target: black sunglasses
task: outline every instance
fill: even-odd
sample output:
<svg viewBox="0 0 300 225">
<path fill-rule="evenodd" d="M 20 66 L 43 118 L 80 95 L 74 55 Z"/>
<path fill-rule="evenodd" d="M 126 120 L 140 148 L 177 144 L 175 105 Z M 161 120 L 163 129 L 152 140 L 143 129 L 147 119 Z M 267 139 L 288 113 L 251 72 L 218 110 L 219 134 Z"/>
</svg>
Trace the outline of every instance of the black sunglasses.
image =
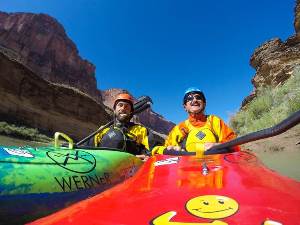
<svg viewBox="0 0 300 225">
<path fill-rule="evenodd" d="M 198 95 L 189 95 L 188 97 L 187 95 L 186 101 L 188 102 L 189 101 L 193 101 L 194 99 L 199 100 L 203 100 L 202 96 Z"/>
</svg>

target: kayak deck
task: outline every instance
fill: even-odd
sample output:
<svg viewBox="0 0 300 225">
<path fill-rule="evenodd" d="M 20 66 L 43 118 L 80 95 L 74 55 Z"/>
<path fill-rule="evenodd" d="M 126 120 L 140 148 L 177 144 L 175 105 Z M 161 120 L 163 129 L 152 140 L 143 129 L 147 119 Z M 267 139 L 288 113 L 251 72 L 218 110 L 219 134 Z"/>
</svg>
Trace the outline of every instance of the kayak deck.
<svg viewBox="0 0 300 225">
<path fill-rule="evenodd" d="M 249 152 L 237 152 L 228 154 L 197 157 L 193 156 L 183 156 L 179 157 L 167 156 L 155 156 L 150 158 L 142 167 L 135 176 L 111 189 L 100 194 L 90 199 L 82 201 L 66 209 L 37 221 L 32 224 L 68 224 L 72 223 L 81 224 L 151 224 L 155 225 L 166 224 L 182 225 L 203 224 L 262 224 L 266 221 L 275 221 L 284 224 L 299 224 L 300 206 L 300 183 L 291 179 L 282 176 L 270 170 L 262 165 L 255 155 Z M 222 211 L 226 204 L 230 210 L 225 213 L 215 213 L 218 211 Z M 208 205 L 207 214 L 200 213 L 200 208 L 204 209 Z"/>
</svg>

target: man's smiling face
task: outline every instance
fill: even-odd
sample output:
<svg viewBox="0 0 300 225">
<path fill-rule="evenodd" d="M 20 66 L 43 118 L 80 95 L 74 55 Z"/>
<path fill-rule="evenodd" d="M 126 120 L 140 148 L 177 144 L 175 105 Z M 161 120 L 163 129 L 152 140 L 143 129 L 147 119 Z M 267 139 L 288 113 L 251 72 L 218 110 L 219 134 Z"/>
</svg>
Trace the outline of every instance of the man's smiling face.
<svg viewBox="0 0 300 225">
<path fill-rule="evenodd" d="M 202 98 L 199 94 L 195 93 L 196 94 L 191 94 L 187 97 L 187 101 L 185 102 L 184 107 L 188 113 L 203 113 L 206 105 Z"/>
<path fill-rule="evenodd" d="M 115 107 L 114 114 L 115 112 L 115 115 L 119 121 L 124 122 L 130 120 L 131 116 L 132 109 L 131 104 L 125 101 L 118 101 L 118 102 Z"/>
</svg>

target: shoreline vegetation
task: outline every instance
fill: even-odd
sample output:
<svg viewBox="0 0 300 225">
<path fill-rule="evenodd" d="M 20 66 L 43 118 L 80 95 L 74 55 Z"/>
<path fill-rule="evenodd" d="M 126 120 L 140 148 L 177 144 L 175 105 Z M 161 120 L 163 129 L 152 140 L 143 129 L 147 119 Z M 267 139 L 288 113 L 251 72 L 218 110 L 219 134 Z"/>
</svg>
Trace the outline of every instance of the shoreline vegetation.
<svg viewBox="0 0 300 225">
<path fill-rule="evenodd" d="M 53 144 L 53 142 L 41 142 L 28 140 L 20 139 L 16 137 L 9 136 L 0 134 L 0 145 L 3 146 L 8 146 L 21 147 L 26 146 L 37 147 L 48 146 L 52 146 Z"/>
<path fill-rule="evenodd" d="M 23 126 L 18 126 L 14 124 L 10 124 L 6 122 L 2 121 L 0 123 L 0 135 L 6 136 L 12 138 L 21 139 L 21 140 L 34 142 L 41 143 L 45 144 L 53 142 L 53 138 L 51 138 L 45 135 L 40 133 L 38 129 L 34 128 L 31 128 Z"/>
<path fill-rule="evenodd" d="M 271 127 L 277 124 L 292 114 L 300 109 L 300 67 L 298 67 L 293 73 L 289 79 L 283 84 L 279 86 L 275 87 L 262 87 L 257 89 L 257 95 L 254 100 L 249 103 L 242 109 L 234 115 L 231 116 L 229 124 L 235 131 L 239 136 L 243 135 L 263 129 Z"/>
</svg>

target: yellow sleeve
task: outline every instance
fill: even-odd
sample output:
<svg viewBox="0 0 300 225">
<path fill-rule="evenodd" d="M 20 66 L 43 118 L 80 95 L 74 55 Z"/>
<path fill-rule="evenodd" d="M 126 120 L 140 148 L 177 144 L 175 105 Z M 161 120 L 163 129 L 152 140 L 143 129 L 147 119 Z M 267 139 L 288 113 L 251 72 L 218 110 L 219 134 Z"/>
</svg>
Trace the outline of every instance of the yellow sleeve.
<svg viewBox="0 0 300 225">
<path fill-rule="evenodd" d="M 165 147 L 170 146 L 179 146 L 184 137 L 183 136 L 183 135 L 179 127 L 179 125 L 178 125 L 174 127 L 169 134 L 166 140 L 165 141 L 164 145 Z"/>
<path fill-rule="evenodd" d="M 180 129 L 180 125 L 176 125 L 170 132 L 163 146 L 156 146 L 151 150 L 152 155 L 157 154 L 163 154 L 164 149 L 168 146 L 179 146 L 184 137 L 184 136 L 181 130 Z"/>
<path fill-rule="evenodd" d="M 142 145 L 148 150 L 149 150 L 149 146 L 148 133 L 147 128 L 138 124 L 135 125 L 129 128 L 127 135 L 127 136 L 136 141 L 137 144 L 141 144 Z"/>
<path fill-rule="evenodd" d="M 146 149 L 149 150 L 149 143 L 148 136 L 148 132 L 146 128 L 142 126 L 138 126 L 140 127 L 138 137 L 137 135 L 138 140 L 137 141 L 138 143 L 143 145 L 143 147 L 144 145 Z"/>
<path fill-rule="evenodd" d="M 223 143 L 227 142 L 236 138 L 237 136 L 232 129 L 228 126 L 227 126 L 225 122 L 219 118 L 215 116 L 213 116 L 213 128 L 214 130 L 217 134 L 219 138 L 218 142 Z M 240 151 L 240 146 L 235 146 L 231 148 L 235 151 Z"/>
<path fill-rule="evenodd" d="M 217 141 L 223 143 L 233 139 L 236 138 L 236 135 L 232 129 L 228 126 L 227 126 L 225 122 L 218 117 L 216 116 L 212 116 L 211 121 L 212 119 L 212 124 L 213 130 L 218 137 L 219 140 Z"/>
<path fill-rule="evenodd" d="M 108 131 L 110 128 L 106 128 L 104 129 L 95 135 L 94 139 L 94 143 L 95 147 L 98 147 L 100 142 L 101 142 L 101 141 L 103 137 Z"/>
</svg>

